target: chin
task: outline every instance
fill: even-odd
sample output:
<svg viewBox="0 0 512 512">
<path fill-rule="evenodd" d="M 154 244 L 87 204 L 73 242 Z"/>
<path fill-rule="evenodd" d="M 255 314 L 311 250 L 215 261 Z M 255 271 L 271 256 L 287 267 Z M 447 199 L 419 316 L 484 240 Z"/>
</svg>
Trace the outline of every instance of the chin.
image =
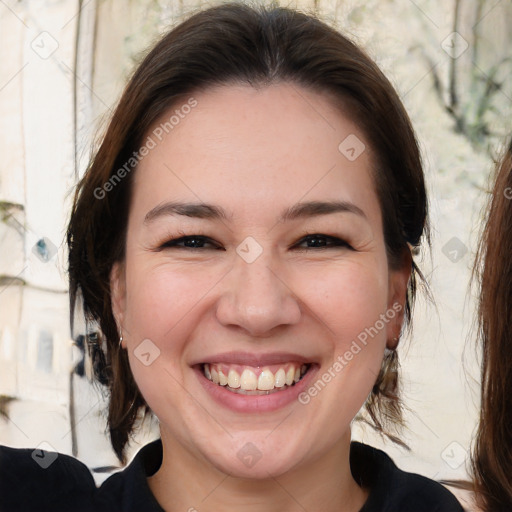
<svg viewBox="0 0 512 512">
<path fill-rule="evenodd" d="M 210 463 L 224 473 L 237 478 L 257 479 L 261 480 L 282 475 L 294 469 L 303 457 L 298 450 L 293 448 L 289 439 L 285 449 L 284 440 L 280 440 L 277 436 L 274 440 L 270 440 L 267 433 L 245 436 L 238 440 L 230 439 L 230 446 L 218 447 L 213 455 L 209 445 L 209 453 L 205 454 Z"/>
<path fill-rule="evenodd" d="M 235 452 L 233 457 L 227 458 L 221 461 L 217 459 L 210 462 L 214 463 L 218 470 L 235 478 L 255 480 L 263 480 L 278 477 L 290 471 L 295 467 L 296 461 L 284 460 L 278 453 L 274 452 L 271 456 L 262 455 L 261 458 L 249 461 L 246 455 L 246 461 L 241 461 Z"/>
</svg>

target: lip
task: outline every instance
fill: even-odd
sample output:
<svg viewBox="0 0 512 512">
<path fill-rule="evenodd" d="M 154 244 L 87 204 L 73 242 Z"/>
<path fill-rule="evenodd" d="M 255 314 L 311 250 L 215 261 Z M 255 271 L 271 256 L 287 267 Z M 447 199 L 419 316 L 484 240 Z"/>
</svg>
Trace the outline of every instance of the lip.
<svg viewBox="0 0 512 512">
<path fill-rule="evenodd" d="M 200 383 L 211 398 L 217 403 L 233 411 L 241 413 L 257 413 L 274 411 L 282 408 L 294 402 L 298 402 L 298 396 L 309 387 L 319 369 L 319 364 L 312 363 L 308 371 L 299 382 L 282 391 L 275 392 L 268 395 L 244 395 L 231 392 L 224 387 L 213 383 L 204 375 L 200 364 L 195 365 L 193 368 L 198 378 Z M 244 362 L 236 364 L 248 364 L 244 358 Z M 280 360 L 272 365 L 283 361 Z M 268 362 L 264 364 L 272 364 Z"/>
<path fill-rule="evenodd" d="M 231 351 L 203 357 L 199 360 L 192 362 L 189 366 L 194 366 L 205 363 L 220 363 L 244 365 L 256 367 L 268 365 L 284 364 L 291 362 L 296 362 L 301 364 L 318 363 L 313 358 L 309 358 L 290 352 L 284 352 L 264 353 L 258 354 L 253 352 Z"/>
</svg>

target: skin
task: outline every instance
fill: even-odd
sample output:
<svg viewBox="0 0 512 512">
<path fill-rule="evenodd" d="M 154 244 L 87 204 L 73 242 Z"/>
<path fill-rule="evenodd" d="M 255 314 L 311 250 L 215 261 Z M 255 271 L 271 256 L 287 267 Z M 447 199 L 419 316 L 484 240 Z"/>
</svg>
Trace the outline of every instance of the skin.
<svg viewBox="0 0 512 512">
<path fill-rule="evenodd" d="M 249 86 L 221 86 L 194 95 L 198 104 L 141 162 L 136 172 L 127 233 L 125 261 L 112 269 L 113 310 L 123 335 L 134 377 L 148 404 L 159 419 L 164 450 L 162 467 L 149 480 L 150 489 L 166 511 L 198 510 L 291 511 L 305 510 L 358 511 L 369 494 L 352 479 L 349 463 L 350 423 L 364 403 L 379 371 L 386 344 L 391 347 L 400 333 L 403 314 L 397 314 L 307 406 L 296 401 L 274 412 L 240 414 L 213 402 L 190 365 L 218 353 L 239 350 L 250 353 L 293 352 L 319 364 L 320 377 L 362 332 L 395 304 L 404 305 L 410 265 L 390 270 L 383 237 L 382 216 L 370 170 L 372 165 L 369 145 L 358 127 L 335 107 L 331 98 L 292 84 L 282 83 L 256 89 Z M 144 222 L 151 209 L 170 201 L 206 203 L 224 208 L 227 218 L 215 220 L 163 214 Z M 280 213 L 300 202 L 345 200 L 360 209 L 362 214 L 346 211 L 279 222 Z M 167 240 L 184 235 L 203 235 L 214 241 L 197 248 L 161 247 Z M 349 161 L 337 147 L 351 133 L 366 144 L 366 150 L 354 161 Z M 263 249 L 256 261 L 248 263 L 235 252 L 238 245 L 250 235 Z M 133 353 L 144 338 L 159 348 L 161 354 L 147 367 Z M 244 465 L 236 455 L 248 441 L 257 446 L 262 458 L 250 468 Z M 329 247 L 314 248 L 303 237 L 317 233 L 339 238 L 351 245 L 333 245 L 329 238 L 321 240 Z"/>
</svg>

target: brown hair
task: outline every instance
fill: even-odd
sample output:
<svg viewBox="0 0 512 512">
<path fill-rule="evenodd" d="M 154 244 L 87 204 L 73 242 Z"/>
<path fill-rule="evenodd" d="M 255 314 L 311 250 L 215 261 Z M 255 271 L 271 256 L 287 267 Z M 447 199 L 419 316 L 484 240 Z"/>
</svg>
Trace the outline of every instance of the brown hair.
<svg viewBox="0 0 512 512">
<path fill-rule="evenodd" d="M 475 267 L 481 286 L 478 314 L 479 324 L 479 340 L 482 350 L 481 410 L 478 429 L 472 453 L 473 470 L 479 506 L 488 511 L 512 510 L 512 141 L 500 164 L 496 166 L 496 174 L 494 188 L 488 207 L 488 216 L 481 239 Z"/>
<path fill-rule="evenodd" d="M 409 244 L 417 247 L 427 228 L 427 204 L 422 166 L 416 139 L 407 114 L 393 87 L 372 60 L 358 47 L 335 30 L 315 18 L 290 9 L 277 7 L 251 7 L 241 4 L 226 4 L 197 13 L 165 35 L 144 59 L 127 85 L 100 146 L 87 171 L 77 188 L 67 235 L 69 250 L 70 297 L 72 312 L 79 292 L 82 296 L 86 318 L 99 324 L 105 356 L 105 367 L 101 369 L 110 391 L 109 424 L 112 443 L 117 456 L 123 461 L 123 451 L 141 408 L 148 413 L 148 408 L 133 379 L 125 351 L 119 348 L 119 335 L 112 312 L 109 275 L 114 263 L 123 260 L 133 170 L 106 192 L 104 186 L 140 147 L 154 121 L 172 105 L 195 92 L 210 86 L 234 83 L 262 86 L 281 81 L 288 81 L 335 97 L 364 132 L 375 155 L 374 170 L 376 187 L 383 215 L 383 227 L 389 263 L 394 267 L 402 265 Z M 382 432 L 389 419 L 400 421 L 396 358 L 387 358 L 366 407 L 375 427 Z M 413 261 L 404 318 L 408 321 L 415 292 L 417 268 Z"/>
</svg>

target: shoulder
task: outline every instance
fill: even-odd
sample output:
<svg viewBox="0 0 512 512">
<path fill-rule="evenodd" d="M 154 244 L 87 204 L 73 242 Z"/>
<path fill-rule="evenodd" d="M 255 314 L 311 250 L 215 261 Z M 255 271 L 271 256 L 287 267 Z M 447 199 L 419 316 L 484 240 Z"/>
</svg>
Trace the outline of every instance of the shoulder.
<svg viewBox="0 0 512 512">
<path fill-rule="evenodd" d="M 66 455 L 39 449 L 18 449 L 0 446 L 0 512 L 25 510 L 36 511 L 85 511 L 91 509 L 92 498 L 96 488 L 92 475 L 86 466 L 75 458 Z"/>
<path fill-rule="evenodd" d="M 417 512 L 463 512 L 462 507 L 455 497 L 439 483 L 417 474 L 405 472 L 399 469 L 387 454 L 380 450 L 354 441 L 351 445 L 351 468 L 353 476 L 358 483 L 369 490 L 369 497 L 361 512 L 409 512 L 413 510 Z"/>
<path fill-rule="evenodd" d="M 148 485 L 147 478 L 155 473 L 161 465 L 163 452 L 161 440 L 159 439 L 144 446 L 125 469 L 110 476 L 101 486 L 95 496 L 95 512 L 138 512 L 142 509 L 146 512 L 164 512 L 157 502 Z"/>
<path fill-rule="evenodd" d="M 476 501 L 475 494 L 471 491 L 467 489 L 457 487 L 452 485 L 448 483 L 442 483 L 451 493 L 455 495 L 463 507 L 465 511 L 470 512 L 484 512 L 478 505 Z"/>
</svg>

